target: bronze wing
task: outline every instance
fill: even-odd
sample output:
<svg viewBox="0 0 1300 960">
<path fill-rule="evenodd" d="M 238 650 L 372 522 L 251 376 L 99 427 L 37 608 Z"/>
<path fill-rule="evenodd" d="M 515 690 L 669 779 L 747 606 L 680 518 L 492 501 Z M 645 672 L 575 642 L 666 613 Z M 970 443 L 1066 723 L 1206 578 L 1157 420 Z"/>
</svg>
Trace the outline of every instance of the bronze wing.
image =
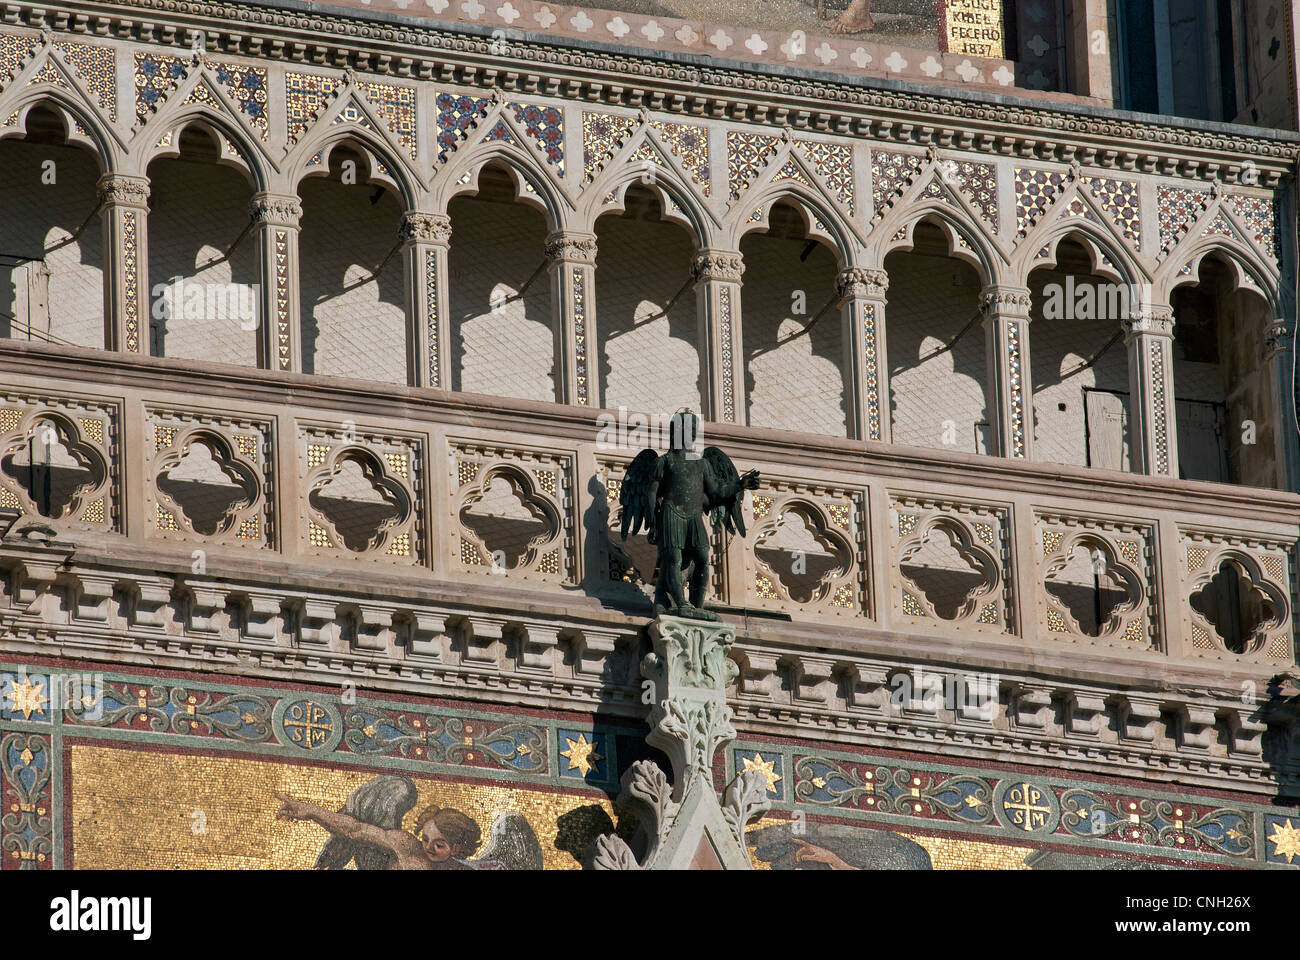
<svg viewBox="0 0 1300 960">
<path fill-rule="evenodd" d="M 629 533 L 635 535 L 643 528 L 650 529 L 654 521 L 656 505 L 650 502 L 649 491 L 658 454 L 652 449 L 648 448 L 640 452 L 629 465 L 623 480 L 620 493 L 620 531 L 622 539 L 626 539 Z"/>
<path fill-rule="evenodd" d="M 718 447 L 712 446 L 705 448 L 702 455 L 711 470 L 718 485 L 736 487 L 735 492 L 728 498 L 710 501 L 707 505 L 711 524 L 715 530 L 720 526 L 730 533 L 738 533 L 743 537 L 746 532 L 743 516 L 744 489 L 739 487 L 738 483 L 740 476 L 734 464 L 726 453 Z"/>
</svg>

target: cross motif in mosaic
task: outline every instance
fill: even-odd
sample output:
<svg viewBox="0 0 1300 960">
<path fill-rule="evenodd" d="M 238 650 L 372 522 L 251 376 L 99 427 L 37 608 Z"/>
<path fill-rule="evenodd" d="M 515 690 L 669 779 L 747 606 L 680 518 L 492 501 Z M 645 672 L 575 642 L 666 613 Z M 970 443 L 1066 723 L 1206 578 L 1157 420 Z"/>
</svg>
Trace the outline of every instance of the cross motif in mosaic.
<svg viewBox="0 0 1300 960">
<path fill-rule="evenodd" d="M 58 51 L 73 68 L 78 76 L 113 121 L 117 120 L 116 71 L 116 58 L 113 48 L 68 42 L 60 42 L 54 45 Z"/>
<path fill-rule="evenodd" d="M 414 87 L 373 81 L 357 81 L 357 87 L 362 90 L 377 116 L 385 122 L 398 141 L 408 152 L 411 159 L 415 159 L 417 154 L 416 112 L 416 92 Z"/>
<path fill-rule="evenodd" d="M 264 141 L 268 139 L 269 131 L 267 108 L 267 71 L 263 68 L 242 66 L 231 63 L 216 63 L 215 67 L 216 79 L 225 86 L 242 111 L 249 117 L 252 124 L 259 132 Z"/>
<path fill-rule="evenodd" d="M 895 153 L 884 151 L 872 151 L 872 184 L 873 218 L 878 219 L 884 212 L 910 185 L 922 166 L 922 158 L 918 155 Z"/>
<path fill-rule="evenodd" d="M 563 115 L 561 110 L 552 106 L 541 106 L 529 104 L 510 104 L 516 119 L 524 129 L 527 135 L 535 139 L 542 148 L 548 162 L 556 167 L 559 175 L 564 176 L 563 127 Z"/>
<path fill-rule="evenodd" d="M 1024 168 L 1015 168 L 1015 178 L 1016 216 L 1018 236 L 1024 237 L 1043 214 L 1053 203 L 1064 185 L 1065 177 L 1062 173 Z"/>
<path fill-rule="evenodd" d="M 1266 198 L 1229 195 L 1224 201 L 1232 212 L 1253 230 L 1253 240 L 1262 250 L 1275 259 L 1279 257 L 1277 234 L 1277 209 L 1273 200 Z"/>
<path fill-rule="evenodd" d="M 662 140 L 700 187 L 704 195 L 709 196 L 710 184 L 708 131 L 704 127 L 660 121 L 652 121 L 651 125 Z"/>
<path fill-rule="evenodd" d="M 583 123 L 584 183 L 592 182 L 624 144 L 635 128 L 636 122 L 634 118 L 599 113 L 583 112 Z"/>
<path fill-rule="evenodd" d="M 1090 191 L 1101 207 L 1110 217 L 1115 227 L 1121 235 L 1131 242 L 1135 250 L 1140 250 L 1140 223 L 1138 186 L 1136 182 L 1102 177 L 1085 176 L 1080 180 Z"/>
<path fill-rule="evenodd" d="M 1176 245 L 1194 222 L 1199 218 L 1206 208 L 1208 194 L 1186 188 L 1161 185 L 1157 192 L 1157 203 L 1161 253 L 1167 253 Z"/>
<path fill-rule="evenodd" d="M 728 172 L 729 191 L 731 199 L 738 199 L 765 167 L 782 143 L 782 138 L 730 129 L 727 133 Z"/>
<path fill-rule="evenodd" d="M 335 80 L 327 76 L 290 72 L 285 75 L 287 138 L 288 144 L 292 145 L 315 121 L 326 104 L 334 95 L 338 86 Z"/>
<path fill-rule="evenodd" d="M 1234 229 L 1222 212 L 1218 212 L 1211 222 L 1202 232 L 1202 236 L 1222 236 L 1230 238 L 1239 239 L 1239 235 L 1238 231 Z"/>
<path fill-rule="evenodd" d="M 438 156 L 440 162 L 445 162 L 448 156 L 457 149 L 461 141 L 465 140 L 469 132 L 486 113 L 491 103 L 485 99 L 444 93 L 439 95 L 436 102 L 438 126 Z"/>
<path fill-rule="evenodd" d="M 136 114 L 138 122 L 144 123 L 151 113 L 155 112 L 169 94 L 183 79 L 186 73 L 187 61 L 182 58 L 152 54 L 137 53 L 135 57 Z"/>
<path fill-rule="evenodd" d="M 823 179 L 852 216 L 855 209 L 855 189 L 853 173 L 853 158 L 852 147 L 848 144 L 840 144 L 817 141 L 795 141 L 795 147 Z"/>
<path fill-rule="evenodd" d="M 993 232 L 998 231 L 997 168 L 993 164 L 970 161 L 946 161 L 943 167 L 966 195 Z"/>
<path fill-rule="evenodd" d="M 15 76 L 35 53 L 37 48 L 34 37 L 11 34 L 0 34 L 0 82 L 7 82 Z"/>
<path fill-rule="evenodd" d="M 1100 221 L 1084 201 L 1079 197 L 1075 195 L 1063 209 L 1057 219 L 1080 218 L 1095 223 L 1100 223 Z"/>
<path fill-rule="evenodd" d="M 772 182 L 790 179 L 811 187 L 812 185 L 808 179 L 793 161 L 788 160 L 773 178 Z"/>
<path fill-rule="evenodd" d="M 518 145 L 518 141 L 507 126 L 503 120 L 499 120 L 483 138 L 483 142 L 498 141 Z"/>
</svg>

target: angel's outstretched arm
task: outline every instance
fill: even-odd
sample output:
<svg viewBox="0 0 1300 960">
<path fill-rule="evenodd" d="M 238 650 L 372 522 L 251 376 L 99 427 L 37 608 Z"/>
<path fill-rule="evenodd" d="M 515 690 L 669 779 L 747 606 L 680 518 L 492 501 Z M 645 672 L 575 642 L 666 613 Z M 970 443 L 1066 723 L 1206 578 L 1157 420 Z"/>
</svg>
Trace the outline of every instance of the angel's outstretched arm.
<svg viewBox="0 0 1300 960">
<path fill-rule="evenodd" d="M 350 840 L 366 843 L 385 849 L 397 855 L 408 853 L 409 840 L 417 842 L 413 836 L 401 830 L 388 830 L 364 822 L 346 813 L 333 811 L 277 793 L 276 797 L 283 802 L 277 815 L 280 819 L 309 820 L 317 823 L 332 833 Z"/>
</svg>

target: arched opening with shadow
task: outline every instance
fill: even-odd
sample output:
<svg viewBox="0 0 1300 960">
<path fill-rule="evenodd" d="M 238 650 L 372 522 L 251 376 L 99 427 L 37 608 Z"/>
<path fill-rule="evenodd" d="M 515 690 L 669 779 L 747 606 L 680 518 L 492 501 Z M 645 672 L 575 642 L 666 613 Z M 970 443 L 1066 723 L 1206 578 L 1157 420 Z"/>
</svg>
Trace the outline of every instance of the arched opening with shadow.
<svg viewBox="0 0 1300 960">
<path fill-rule="evenodd" d="M 147 170 L 150 183 L 149 248 L 150 308 L 150 355 L 257 366 L 260 263 L 249 211 L 252 187 L 244 172 L 219 162 L 223 152 L 216 133 L 202 123 L 191 123 L 174 137 L 177 149 L 152 161 Z"/>
<path fill-rule="evenodd" d="M 1183 479 L 1219 481 L 1274 489 L 1282 485 L 1276 448 L 1278 397 L 1284 397 L 1288 385 L 1275 382 L 1265 345 L 1271 319 L 1264 294 L 1236 281 L 1234 266 L 1214 255 L 1201 260 L 1195 281 L 1175 287 L 1170 300 L 1174 318 L 1173 369 L 1179 472 Z"/>
<path fill-rule="evenodd" d="M 91 151 L 69 143 L 64 118 L 48 107 L 36 105 L 25 114 L 25 137 L 0 140 L 0 209 L 5 213 L 0 219 L 0 337 L 101 348 L 106 344 L 103 310 L 103 225 L 98 210 L 97 181 L 103 172 Z"/>
<path fill-rule="evenodd" d="M 889 281 L 886 321 L 893 442 L 970 453 L 994 453 L 986 397 L 987 365 L 986 335 L 979 316 L 980 276 L 972 266 L 950 255 L 947 237 L 938 226 L 924 221 L 914 226 L 911 250 L 894 250 L 883 261 Z"/>
<path fill-rule="evenodd" d="M 1029 328 L 1033 402 L 1035 458 L 1045 461 L 1114 470 L 1132 470 L 1133 459 L 1130 448 L 1128 351 L 1124 341 L 1124 321 L 1141 306 L 1136 288 L 1095 272 L 1092 252 L 1080 241 L 1064 238 L 1055 249 L 1055 265 L 1047 264 L 1030 272 L 1028 283 L 1031 294 L 1031 322 Z"/>
<path fill-rule="evenodd" d="M 699 411 L 704 390 L 699 349 L 699 326 L 691 273 L 693 249 L 691 237 L 677 225 L 664 221 L 661 201 L 654 191 L 636 185 L 629 187 L 623 201 L 623 212 L 603 215 L 597 221 L 596 328 L 601 405 L 610 409 L 623 407 L 642 412 L 670 414 L 684 407 Z"/>
<path fill-rule="evenodd" d="M 303 209 L 300 242 L 300 274 L 303 370 L 308 373 L 403 384 L 407 382 L 406 329 L 403 266 L 398 237 L 404 203 L 388 185 L 371 180 L 369 158 L 348 144 L 341 144 L 328 153 L 328 175 L 311 175 L 298 187 Z"/>
<path fill-rule="evenodd" d="M 515 176 L 502 164 L 490 163 L 480 172 L 476 195 L 455 197 L 447 206 L 452 225 L 449 258 L 451 385 L 453 390 L 530 400 L 555 401 L 557 396 L 551 288 L 545 249 L 548 229 L 544 214 L 519 202 Z"/>
<path fill-rule="evenodd" d="M 846 394 L 843 372 L 843 335 L 836 288 L 837 262 L 833 250 L 810 236 L 804 213 L 788 202 L 778 202 L 770 209 L 766 233 L 749 232 L 739 244 L 745 269 L 742 290 L 742 329 L 746 376 L 747 421 L 750 426 L 779 428 L 842 437 L 847 435 Z"/>
</svg>

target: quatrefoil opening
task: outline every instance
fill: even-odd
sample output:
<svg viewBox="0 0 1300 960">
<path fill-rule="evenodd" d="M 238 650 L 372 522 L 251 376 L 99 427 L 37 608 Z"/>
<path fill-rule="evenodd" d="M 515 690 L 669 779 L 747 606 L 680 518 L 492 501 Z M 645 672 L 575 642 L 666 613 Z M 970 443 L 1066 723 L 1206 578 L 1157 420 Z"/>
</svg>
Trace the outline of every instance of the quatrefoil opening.
<svg viewBox="0 0 1300 960">
<path fill-rule="evenodd" d="M 1092 637 L 1111 636 L 1121 631 L 1129 618 L 1144 604 L 1144 594 L 1141 578 L 1132 568 L 1120 561 L 1110 543 L 1104 539 L 1090 536 L 1080 536 L 1067 541 L 1056 558 L 1048 566 L 1044 579 L 1044 587 L 1082 634 Z"/>
<path fill-rule="evenodd" d="M 329 474 L 317 482 L 309 496 L 310 506 L 326 519 L 346 548 L 359 553 L 377 548 L 383 542 L 386 532 L 405 523 L 410 518 L 413 509 L 411 499 L 403 485 L 389 476 L 377 458 L 368 451 L 354 448 L 342 451 L 335 457 Z"/>
<path fill-rule="evenodd" d="M 834 582 L 848 573 L 853 566 L 853 545 L 827 522 L 820 510 L 811 504 L 800 501 L 787 501 L 781 508 L 776 520 L 759 533 L 755 542 L 755 556 L 779 581 L 792 601 L 803 604 L 825 599 L 830 593 Z"/>
<path fill-rule="evenodd" d="M 934 614 L 941 619 L 953 621 L 964 619 L 974 613 L 981 603 L 994 595 L 1001 581 L 998 562 L 992 553 L 976 543 L 963 525 L 946 517 L 936 517 L 926 522 L 912 539 L 899 552 L 899 569 L 905 579 L 921 592 Z"/>
<path fill-rule="evenodd" d="M 532 479 L 523 472 L 506 467 L 497 467 L 487 471 L 480 486 L 466 497 L 459 514 L 461 522 L 486 549 L 493 567 L 511 569 L 531 566 L 536 560 L 542 548 L 554 540 L 561 528 L 561 518 L 554 505 L 538 491 Z"/>
<path fill-rule="evenodd" d="M 1287 601 L 1280 589 L 1267 578 L 1254 559 L 1243 553 L 1228 552 L 1194 586 L 1189 598 L 1191 608 L 1210 626 L 1225 650 L 1236 655 L 1255 653 L 1262 648 L 1270 632 L 1281 627 L 1289 615 Z"/>
<path fill-rule="evenodd" d="M 105 483 L 108 475 L 107 463 L 97 448 L 81 439 L 79 432 L 72 422 L 57 414 L 47 413 L 33 419 L 25 435 L 14 442 L 0 461 L 0 470 L 21 488 L 38 513 L 52 520 L 74 516 L 88 497 Z"/>
<path fill-rule="evenodd" d="M 162 461 L 157 480 L 158 491 L 174 502 L 195 532 L 206 537 L 229 531 L 237 521 L 240 512 L 253 504 L 258 497 L 259 487 L 255 472 L 235 456 L 230 445 L 217 434 L 195 433 L 177 445 L 177 451 Z"/>
</svg>

